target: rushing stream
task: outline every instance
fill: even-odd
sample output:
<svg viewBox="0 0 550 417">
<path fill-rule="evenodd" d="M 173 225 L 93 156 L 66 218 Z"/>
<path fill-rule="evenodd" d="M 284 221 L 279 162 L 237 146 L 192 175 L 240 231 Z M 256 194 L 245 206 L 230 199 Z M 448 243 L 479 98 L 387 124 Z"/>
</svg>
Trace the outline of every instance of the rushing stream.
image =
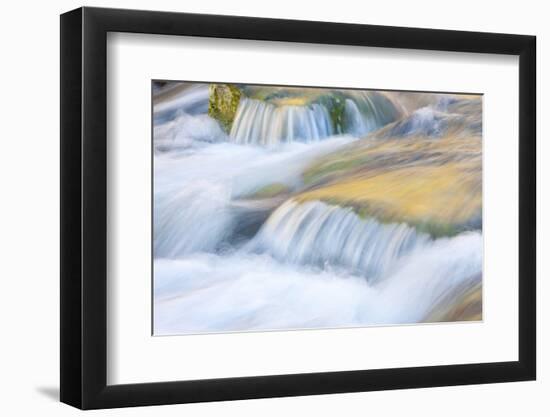
<svg viewBox="0 0 550 417">
<path fill-rule="evenodd" d="M 362 115 L 358 105 L 376 107 L 376 100 L 362 95 L 363 104 L 352 96 L 345 101 L 347 131 L 337 132 L 331 122 L 329 109 L 320 104 L 304 106 L 278 105 L 247 98 L 241 99 L 232 128 L 226 132 L 208 113 L 208 87 L 200 84 L 177 92 L 154 107 L 154 335 L 261 330 L 293 329 L 413 323 L 423 321 L 437 303 L 480 282 L 482 263 L 482 236 L 480 231 L 468 231 L 452 237 L 435 238 L 404 223 L 384 223 L 357 215 L 352 209 L 319 201 L 299 202 L 292 194 L 303 186 L 303 171 L 314 161 L 358 140 L 360 136 L 383 126 L 390 116 L 383 114 Z M 285 188 L 283 193 L 265 198 L 252 198 L 257 191 L 275 183 Z"/>
</svg>

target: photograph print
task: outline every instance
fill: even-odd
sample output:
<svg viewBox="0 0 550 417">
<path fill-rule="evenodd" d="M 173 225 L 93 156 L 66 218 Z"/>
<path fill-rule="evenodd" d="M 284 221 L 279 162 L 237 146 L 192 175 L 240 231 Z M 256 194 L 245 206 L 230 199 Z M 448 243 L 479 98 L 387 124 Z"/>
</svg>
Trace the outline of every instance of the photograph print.
<svg viewBox="0 0 550 417">
<path fill-rule="evenodd" d="M 482 94 L 423 92 L 153 80 L 152 84 L 153 220 L 152 332 L 154 336 L 257 331 L 277 331 L 482 321 L 482 276 L 483 254 L 482 213 Z"/>
</svg>

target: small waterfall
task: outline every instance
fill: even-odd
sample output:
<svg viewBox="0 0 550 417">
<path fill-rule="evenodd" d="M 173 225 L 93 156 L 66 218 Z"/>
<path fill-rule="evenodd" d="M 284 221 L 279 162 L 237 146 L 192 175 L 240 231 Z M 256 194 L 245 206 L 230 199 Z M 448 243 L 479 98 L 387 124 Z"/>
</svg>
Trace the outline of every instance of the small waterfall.
<svg viewBox="0 0 550 417">
<path fill-rule="evenodd" d="M 387 124 L 399 119 L 403 112 L 402 110 L 397 108 L 395 104 L 385 95 L 379 92 L 367 91 L 348 91 L 346 95 L 344 110 L 344 128 L 345 132 L 358 136 L 364 136 L 374 131 Z"/>
<path fill-rule="evenodd" d="M 247 144 L 269 146 L 293 142 L 310 143 L 319 141 L 336 134 L 350 134 L 356 137 L 361 137 L 397 119 L 402 113 L 387 96 L 381 93 L 370 91 L 359 91 L 329 90 L 316 98 L 304 97 L 304 101 L 313 100 L 306 104 L 276 104 L 267 100 L 261 100 L 245 97 L 241 98 L 228 136 L 224 131 L 218 121 L 208 115 L 209 95 L 208 84 L 158 87 L 153 94 L 154 137 L 157 149 L 186 148 L 195 143 L 229 141 L 243 145 Z"/>
<path fill-rule="evenodd" d="M 350 209 L 330 205 L 317 201 L 300 204 L 290 199 L 279 207 L 264 224 L 250 246 L 253 251 L 269 253 L 278 260 L 298 264 L 310 264 L 322 266 L 334 265 L 349 268 L 353 274 L 365 276 L 369 281 L 375 280 L 402 256 L 421 246 L 425 246 L 432 242 L 428 235 L 416 232 L 416 230 L 404 224 L 382 224 L 372 219 L 363 220 Z"/>
<path fill-rule="evenodd" d="M 322 96 L 311 103 L 303 105 L 278 105 L 266 101 L 247 98 L 241 99 L 231 128 L 230 139 L 236 143 L 243 144 L 274 145 L 283 142 L 315 142 L 337 133 L 350 134 L 358 137 L 363 136 L 399 118 L 401 111 L 385 96 L 379 92 L 349 91 L 345 92 L 337 91 Z M 338 118 L 339 113 L 342 119 L 338 122 L 332 120 L 332 116 Z"/>
<path fill-rule="evenodd" d="M 305 106 L 286 105 L 280 106 L 259 100 L 244 98 L 239 104 L 230 134 L 233 141 L 240 144 L 252 144 L 271 145 L 283 142 L 311 142 L 318 141 L 333 134 L 332 124 L 329 113 L 325 107 L 319 104 L 313 104 Z"/>
<path fill-rule="evenodd" d="M 281 88 L 270 92 L 265 88 L 244 90 L 229 133 L 220 122 L 208 114 L 209 100 L 208 85 L 197 83 L 153 83 L 153 130 L 154 142 L 153 167 L 154 335 L 214 332 L 321 328 L 412 323 L 432 320 L 442 307 L 460 307 L 465 294 L 482 285 L 483 237 L 481 231 L 465 232 L 449 238 L 433 238 L 406 224 L 383 224 L 372 218 L 362 218 L 353 209 L 318 201 L 298 202 L 303 185 L 303 175 L 309 166 L 323 158 L 338 160 L 339 151 L 368 134 L 372 138 L 422 135 L 435 137 L 465 124 L 471 133 L 481 134 L 481 100 L 445 100 L 409 113 L 392 94 L 373 91 Z M 284 192 L 273 197 L 261 192 L 279 185 Z M 472 228 L 482 229 L 480 217 Z M 247 92 L 263 99 L 257 100 L 246 97 Z"/>
<path fill-rule="evenodd" d="M 445 239 L 436 239 L 433 243 L 401 257 L 388 274 L 375 285 L 370 285 L 366 280 L 335 269 L 316 270 L 312 268 L 278 261 L 270 256 L 239 251 L 227 256 L 202 253 L 181 259 L 155 259 L 155 275 L 155 334 L 159 335 L 261 330 L 280 330 L 314 328 L 352 327 L 372 325 L 416 323 L 423 321 L 442 300 L 449 300 L 449 306 L 469 288 L 473 288 L 481 283 L 483 240 L 481 233 L 472 232 Z"/>
<path fill-rule="evenodd" d="M 378 127 L 378 124 L 374 118 L 370 117 L 366 117 L 362 114 L 354 100 L 349 99 L 345 99 L 345 114 L 346 128 L 347 132 L 356 136 L 360 136 L 368 133 L 374 130 Z"/>
</svg>

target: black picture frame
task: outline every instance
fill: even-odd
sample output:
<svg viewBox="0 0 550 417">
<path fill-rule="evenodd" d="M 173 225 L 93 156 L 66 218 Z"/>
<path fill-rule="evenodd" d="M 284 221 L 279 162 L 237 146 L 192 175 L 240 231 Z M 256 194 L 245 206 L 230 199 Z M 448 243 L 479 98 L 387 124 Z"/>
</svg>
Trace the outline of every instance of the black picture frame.
<svg viewBox="0 0 550 417">
<path fill-rule="evenodd" d="M 61 310 L 61 401 L 82 409 L 89 409 L 321 394 L 534 380 L 536 375 L 536 38 L 532 36 L 288 20 L 83 7 L 61 15 Z M 519 56 L 519 294 L 519 361 L 282 375 L 119 385 L 107 385 L 107 180 L 106 41 L 108 32 L 120 32 L 328 44 L 514 55 Z"/>
</svg>

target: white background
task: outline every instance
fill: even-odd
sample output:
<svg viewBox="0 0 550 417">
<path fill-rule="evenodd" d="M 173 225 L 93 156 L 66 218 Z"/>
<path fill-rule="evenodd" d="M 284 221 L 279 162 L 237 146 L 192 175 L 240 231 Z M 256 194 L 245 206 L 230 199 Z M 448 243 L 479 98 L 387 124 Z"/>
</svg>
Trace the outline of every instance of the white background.
<svg viewBox="0 0 550 417">
<path fill-rule="evenodd" d="M 58 248 L 59 172 L 58 168 L 59 92 L 58 13 L 82 5 L 73 1 L 60 1 L 55 4 L 22 2 L 4 5 L 2 16 L 2 90 L 2 159 L 0 164 L 3 198 L 0 230 L 2 238 L 2 299 L 0 306 L 2 333 L 0 368 L 2 372 L 0 410 L 7 415 L 74 415 L 77 411 L 56 402 L 58 387 L 58 289 L 59 253 Z M 548 282 L 544 280 L 550 272 L 550 264 L 546 255 L 550 247 L 550 225 L 540 214 L 550 209 L 549 193 L 542 190 L 550 176 L 550 168 L 541 164 L 550 154 L 542 139 L 548 132 L 548 123 L 541 120 L 550 92 L 547 83 L 542 84 L 539 76 L 538 85 L 539 151 L 539 308 L 539 377 L 537 382 L 352 394 L 133 409 L 96 412 L 100 415 L 163 415 L 232 416 L 317 414 L 322 415 L 411 415 L 434 416 L 495 415 L 547 415 L 549 407 L 547 393 L 550 389 L 550 367 L 548 359 L 550 331 L 547 321 L 550 309 L 544 301 L 550 296 Z M 538 35 L 538 74 L 548 67 L 550 29 L 545 22 L 544 2 L 530 1 L 486 4 L 476 1 L 451 2 L 446 7 L 439 1 L 417 1 L 369 2 L 345 1 L 321 3 L 289 1 L 266 2 L 233 0 L 229 2 L 204 0 L 196 2 L 130 0 L 117 2 L 88 1 L 88 5 L 260 16 L 455 29 L 524 33 Z"/>
<path fill-rule="evenodd" d="M 397 50 L 233 40 L 215 40 L 129 34 L 111 34 L 108 39 L 108 188 L 108 306 L 108 384 L 115 384 L 329 371 L 508 361 L 517 361 L 517 299 L 518 139 L 518 58 L 511 56 Z M 221 78 L 232 81 L 300 85 L 386 88 L 433 91 L 483 92 L 483 218 L 484 254 L 483 283 L 483 323 L 451 323 L 432 325 L 367 327 L 335 330 L 260 332 L 160 337 L 150 337 L 151 303 L 151 209 L 150 168 L 151 155 L 150 79 L 169 79 L 214 80 Z M 221 73 L 219 63 L 238 58 L 238 65 L 225 66 Z M 502 230 L 507 230 L 509 239 L 502 239 Z"/>
</svg>

